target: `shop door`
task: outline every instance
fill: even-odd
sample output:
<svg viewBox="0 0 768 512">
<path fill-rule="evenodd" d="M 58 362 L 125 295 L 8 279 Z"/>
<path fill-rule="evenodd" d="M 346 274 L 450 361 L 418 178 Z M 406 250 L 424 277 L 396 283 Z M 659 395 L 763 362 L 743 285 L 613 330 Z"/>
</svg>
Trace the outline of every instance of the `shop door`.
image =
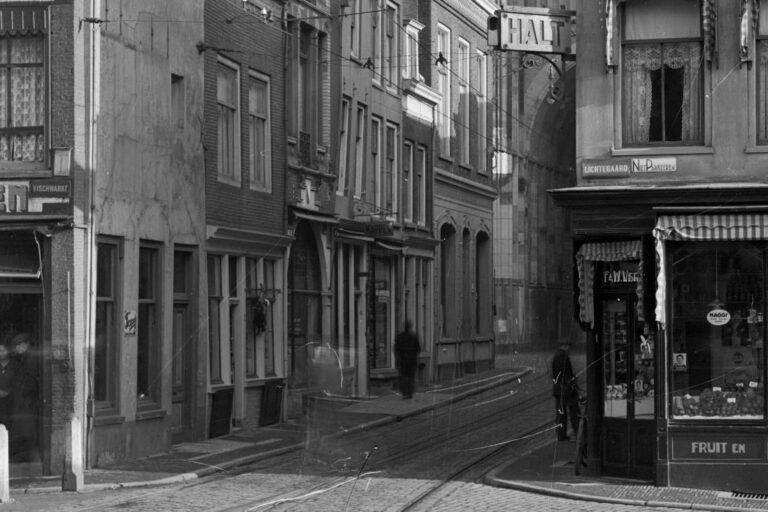
<svg viewBox="0 0 768 512">
<path fill-rule="evenodd" d="M 602 297 L 602 321 L 603 389 L 602 456 L 603 471 L 606 475 L 653 480 L 655 435 L 654 424 L 654 393 L 655 379 L 653 355 L 653 342 L 636 319 L 636 295 Z"/>
</svg>

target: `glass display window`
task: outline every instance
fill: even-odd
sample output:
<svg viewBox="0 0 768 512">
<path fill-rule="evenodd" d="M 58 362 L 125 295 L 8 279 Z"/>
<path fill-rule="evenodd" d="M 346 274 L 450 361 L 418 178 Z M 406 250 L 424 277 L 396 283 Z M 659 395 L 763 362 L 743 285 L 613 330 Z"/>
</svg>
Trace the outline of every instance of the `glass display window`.
<svg viewBox="0 0 768 512">
<path fill-rule="evenodd" d="M 682 420 L 734 419 L 747 421 L 764 419 L 765 411 L 764 296 L 766 244 L 749 242 L 680 242 L 668 244 L 671 300 L 669 362 L 671 394 L 671 418 Z"/>
</svg>

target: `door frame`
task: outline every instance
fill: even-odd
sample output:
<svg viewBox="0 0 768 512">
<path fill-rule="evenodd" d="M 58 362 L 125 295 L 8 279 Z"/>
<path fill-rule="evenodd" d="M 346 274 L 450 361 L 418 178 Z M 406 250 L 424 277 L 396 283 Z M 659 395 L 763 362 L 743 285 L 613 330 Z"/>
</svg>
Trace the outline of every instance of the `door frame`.
<svg viewBox="0 0 768 512">
<path fill-rule="evenodd" d="M 642 455 L 649 453 L 648 446 L 655 446 L 655 415 L 650 419 L 639 419 L 635 417 L 634 383 L 636 372 L 634 357 L 635 350 L 639 343 L 639 323 L 636 310 L 637 296 L 634 290 L 623 289 L 619 290 L 602 291 L 596 296 L 596 302 L 599 306 L 599 323 L 596 322 L 599 330 L 599 341 L 600 373 L 599 392 L 596 396 L 600 404 L 601 467 L 603 473 L 607 475 L 653 481 L 655 472 L 655 452 L 651 451 L 651 461 L 641 462 Z M 606 417 L 604 407 L 606 390 L 604 381 L 605 371 L 605 359 L 603 323 L 604 302 L 623 298 L 627 315 L 626 369 L 627 375 L 626 417 Z"/>
</svg>

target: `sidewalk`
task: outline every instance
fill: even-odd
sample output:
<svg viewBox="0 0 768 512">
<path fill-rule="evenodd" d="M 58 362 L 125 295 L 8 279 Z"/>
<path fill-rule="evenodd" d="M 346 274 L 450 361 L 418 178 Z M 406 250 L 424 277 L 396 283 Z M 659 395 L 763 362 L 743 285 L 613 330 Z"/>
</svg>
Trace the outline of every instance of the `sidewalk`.
<svg viewBox="0 0 768 512">
<path fill-rule="evenodd" d="M 574 469 L 575 441 L 557 441 L 553 439 L 552 443 L 532 451 L 515 460 L 502 464 L 486 476 L 485 481 L 491 485 L 565 498 L 596 502 L 652 507 L 715 511 L 768 510 L 768 500 L 733 498 L 730 492 L 724 492 L 685 488 L 657 487 L 648 482 L 604 477 L 589 476 L 589 468 L 577 477 Z"/>
<path fill-rule="evenodd" d="M 170 452 L 139 459 L 124 461 L 108 467 L 84 470 L 84 491 L 169 484 L 191 480 L 210 474 L 303 448 L 308 435 L 307 423 L 303 422 L 288 422 L 259 428 L 234 430 L 228 435 L 212 439 L 174 445 Z M 417 390 L 412 400 L 404 400 L 394 393 L 367 400 L 336 399 L 323 401 L 332 403 L 332 413 L 322 415 L 320 434 L 327 438 L 336 438 L 352 432 L 398 421 L 406 417 L 449 404 L 466 397 L 520 378 L 534 371 L 543 371 L 544 357 L 536 353 L 498 357 L 495 369 L 481 373 L 464 375 L 449 386 L 431 386 L 427 389 Z M 61 492 L 61 475 L 47 477 L 30 477 L 10 478 L 11 493 Z M 309 420 L 313 427 L 311 435 L 318 435 L 318 415 Z"/>
</svg>

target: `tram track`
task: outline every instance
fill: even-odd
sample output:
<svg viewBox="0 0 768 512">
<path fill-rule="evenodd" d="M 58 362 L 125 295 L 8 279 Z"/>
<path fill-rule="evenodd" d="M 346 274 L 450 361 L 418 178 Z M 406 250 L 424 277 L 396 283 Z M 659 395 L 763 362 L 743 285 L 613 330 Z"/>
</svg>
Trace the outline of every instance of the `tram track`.
<svg viewBox="0 0 768 512">
<path fill-rule="evenodd" d="M 362 459 L 346 465 L 343 469 L 326 466 L 327 473 L 319 480 L 286 493 L 278 493 L 222 510 L 222 512 L 291 510 L 291 506 L 321 498 L 322 494 L 346 495 L 348 500 L 360 486 L 360 481 L 370 482 L 370 478 L 398 478 L 393 474 L 398 468 L 421 463 L 413 461 L 434 461 L 440 457 L 439 453 L 451 453 L 461 461 L 450 464 L 451 471 L 436 478 L 424 477 L 424 482 L 419 483 L 414 496 L 405 503 L 395 504 L 387 510 L 405 511 L 414 510 L 452 481 L 462 477 L 502 456 L 509 447 L 517 441 L 546 432 L 553 422 L 525 422 L 522 431 L 506 432 L 505 425 L 515 424 L 514 417 L 520 413 L 550 400 L 549 391 L 537 378 L 525 384 L 536 383 L 535 392 L 526 396 L 511 393 L 509 389 L 488 391 L 476 396 L 481 401 L 460 406 L 462 401 L 409 418 L 396 424 L 406 427 L 399 433 L 391 431 L 392 425 L 377 427 L 365 433 L 363 442 L 358 440 L 355 444 L 370 447 L 362 453 Z M 377 450 L 376 436 L 406 436 L 408 442 L 401 444 L 395 449 Z M 460 424 L 448 420 L 456 409 L 465 409 L 471 407 L 477 407 L 479 412 Z M 448 423 L 445 430 L 437 432 L 422 428 L 426 421 L 437 424 Z M 500 411 L 497 404 L 508 397 L 512 397 L 511 403 L 504 403 L 504 408 Z M 420 429 L 428 433 L 418 436 L 408 434 Z M 481 439 L 488 447 L 476 446 Z M 481 451 L 479 455 L 467 456 L 477 450 Z M 502 440 L 500 432 L 507 435 Z"/>
</svg>

